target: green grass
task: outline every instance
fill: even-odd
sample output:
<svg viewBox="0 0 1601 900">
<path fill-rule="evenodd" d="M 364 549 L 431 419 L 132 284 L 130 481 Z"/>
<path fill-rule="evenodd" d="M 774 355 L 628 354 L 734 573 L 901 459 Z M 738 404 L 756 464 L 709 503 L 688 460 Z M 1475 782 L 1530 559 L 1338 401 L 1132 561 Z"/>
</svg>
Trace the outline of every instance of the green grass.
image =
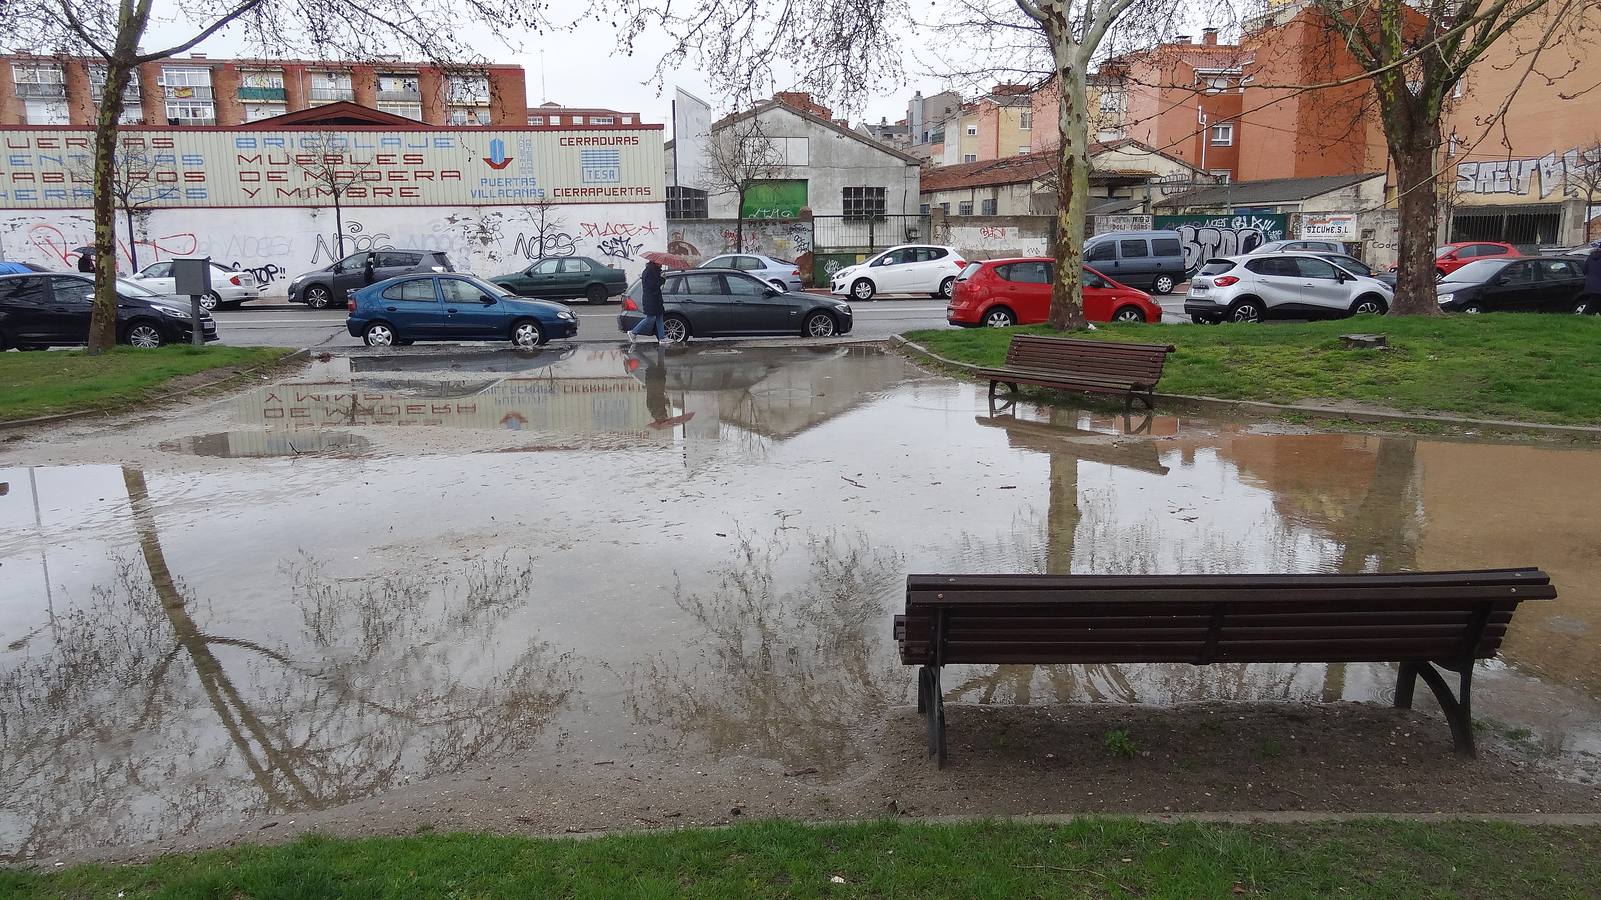
<svg viewBox="0 0 1601 900">
<path fill-rule="evenodd" d="M 1097 331 L 1076 336 L 1173 344 L 1178 349 L 1169 359 L 1159 392 L 1286 403 L 1312 399 L 1352 401 L 1403 411 L 1562 424 L 1601 424 L 1601 317 L 1502 314 L 1481 316 L 1369 317 L 1343 321 L 1251 326 L 1135 325 L 1099 326 Z M 1044 325 L 1016 329 L 948 329 L 910 332 L 906 337 L 949 359 L 985 365 L 1001 365 L 1012 332 L 1051 333 Z M 1342 350 L 1338 335 L 1354 332 L 1387 333 L 1391 351 Z"/>
<path fill-rule="evenodd" d="M 53 414 L 124 406 L 164 394 L 173 380 L 214 369 L 247 368 L 271 363 L 286 356 L 290 351 L 274 348 L 173 346 L 150 351 L 120 347 L 96 358 L 83 352 L 0 352 L 0 422 Z"/>
<path fill-rule="evenodd" d="M 1271 897 L 1528 898 L 1592 896 L 1601 879 L 1601 829 L 1520 826 L 1485 823 L 1423 824 L 1373 821 L 1320 825 L 1145 824 L 1123 819 L 1099 819 L 1059 826 L 988 823 L 957 825 L 881 823 L 813 827 L 788 823 L 753 823 L 726 830 L 662 832 L 587 840 L 549 840 L 470 834 L 376 838 L 352 841 L 310 837 L 282 847 L 250 847 L 160 858 L 140 866 L 87 866 L 51 871 L 0 870 L 0 897 L 316 898 L 513 897 L 962 897 Z"/>
</svg>

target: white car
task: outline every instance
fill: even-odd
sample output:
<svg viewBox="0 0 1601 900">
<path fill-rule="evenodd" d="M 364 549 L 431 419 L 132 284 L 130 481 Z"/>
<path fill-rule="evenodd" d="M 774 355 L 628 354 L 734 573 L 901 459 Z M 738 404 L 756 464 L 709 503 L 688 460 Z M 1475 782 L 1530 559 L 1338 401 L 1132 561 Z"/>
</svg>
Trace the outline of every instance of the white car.
<svg viewBox="0 0 1601 900">
<path fill-rule="evenodd" d="M 1209 259 L 1192 279 L 1184 310 L 1196 324 L 1223 322 L 1258 322 L 1268 318 L 1323 319 L 1363 314 L 1385 315 L 1393 301 L 1393 290 L 1383 282 L 1348 271 L 1321 257 L 1305 253 L 1276 253 Z"/>
<path fill-rule="evenodd" d="M 781 292 L 802 292 L 805 287 L 798 267 L 793 263 L 757 254 L 735 253 L 720 255 L 700 264 L 699 268 L 731 268 L 746 272 L 766 282 Z"/>
<path fill-rule="evenodd" d="M 200 306 L 209 312 L 221 306 L 235 306 L 260 297 L 260 290 L 255 278 L 250 272 L 231 269 L 213 261 L 211 277 L 212 292 L 201 297 Z M 147 290 L 164 295 L 176 295 L 176 285 L 171 262 L 158 262 L 146 267 L 129 278 Z"/>
<path fill-rule="evenodd" d="M 848 296 L 858 301 L 870 300 L 875 294 L 925 293 L 934 297 L 950 299 L 956 280 L 967 264 L 963 256 L 953 247 L 929 245 L 902 245 L 880 252 L 861 264 L 840 269 L 831 277 L 831 294 Z"/>
<path fill-rule="evenodd" d="M 1299 239 L 1297 240 L 1281 240 L 1268 242 L 1249 251 L 1246 255 L 1259 255 L 1277 252 L 1300 252 L 1320 254 L 1329 253 L 1344 255 L 1348 253 L 1344 243 L 1339 241 L 1319 239 Z"/>
</svg>

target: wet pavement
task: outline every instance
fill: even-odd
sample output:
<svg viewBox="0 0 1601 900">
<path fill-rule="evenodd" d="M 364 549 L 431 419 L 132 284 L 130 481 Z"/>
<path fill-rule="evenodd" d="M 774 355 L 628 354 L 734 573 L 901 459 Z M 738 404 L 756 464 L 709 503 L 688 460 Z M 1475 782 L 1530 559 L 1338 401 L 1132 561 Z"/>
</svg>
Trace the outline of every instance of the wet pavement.
<svg viewBox="0 0 1601 900">
<path fill-rule="evenodd" d="M 1499 660 L 1483 665 L 1474 696 L 1485 740 L 1547 776 L 1586 786 L 1601 776 L 1601 451 L 1546 446 L 1351 434 L 1030 406 L 992 415 L 980 387 L 935 376 L 875 347 L 550 349 L 538 352 L 330 358 L 296 377 L 204 404 L 108 424 L 80 423 L 0 443 L 0 789 L 0 854 L 9 857 L 174 838 L 278 815 L 382 801 L 426 779 L 469 778 L 484 765 L 627 767 L 670 764 L 696 773 L 741 761 L 839 786 L 918 752 L 911 676 L 897 661 L 889 624 L 908 572 L 1353 572 L 1538 564 L 1552 575 L 1561 599 L 1519 609 Z M 949 701 L 996 709 L 1085 703 L 1170 705 L 1202 700 L 1387 701 L 1395 679 L 1391 665 L 958 666 L 946 674 Z M 953 730 L 974 740 L 977 720 L 954 708 Z"/>
</svg>

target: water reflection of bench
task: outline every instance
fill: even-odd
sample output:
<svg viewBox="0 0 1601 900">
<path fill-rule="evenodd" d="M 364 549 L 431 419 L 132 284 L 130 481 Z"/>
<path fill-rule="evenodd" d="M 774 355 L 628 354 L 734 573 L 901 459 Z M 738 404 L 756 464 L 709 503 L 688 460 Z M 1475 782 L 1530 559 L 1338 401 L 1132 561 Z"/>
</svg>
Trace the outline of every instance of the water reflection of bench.
<svg viewBox="0 0 1601 900">
<path fill-rule="evenodd" d="M 1018 419 L 1011 415 L 975 416 L 977 424 L 1006 430 L 1010 447 L 1049 454 L 1060 454 L 1084 460 L 1164 475 L 1170 470 L 1160 462 L 1157 445 L 1147 440 L 1104 443 L 1079 440 L 1074 438 L 1108 438 L 1104 433 Z M 1130 429 L 1134 433 L 1149 429 L 1149 415 L 1143 425 Z"/>
<path fill-rule="evenodd" d="M 946 755 L 944 703 L 939 670 L 949 664 L 1221 663 L 1398 662 L 1395 706 L 1410 707 L 1416 679 L 1421 676 L 1434 693 L 1448 721 L 1457 751 L 1472 755 L 1471 678 L 1475 659 L 1494 658 L 1519 602 L 1557 596 L 1548 576 L 1536 568 L 1352 575 L 1208 575 L 1186 576 L 1021 575 L 909 575 L 904 613 L 893 620 L 903 664 L 919 666 L 918 706 L 927 723 L 928 752 L 943 764 Z M 1459 692 L 1454 696 L 1439 669 L 1459 675 Z"/>
</svg>

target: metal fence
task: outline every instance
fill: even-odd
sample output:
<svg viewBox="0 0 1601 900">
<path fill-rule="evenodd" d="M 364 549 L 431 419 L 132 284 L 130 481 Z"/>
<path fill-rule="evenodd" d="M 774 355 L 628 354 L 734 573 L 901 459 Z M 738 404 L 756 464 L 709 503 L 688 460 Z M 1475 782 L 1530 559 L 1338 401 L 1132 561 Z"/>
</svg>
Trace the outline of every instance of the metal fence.
<svg viewBox="0 0 1601 900">
<path fill-rule="evenodd" d="M 1458 209 L 1452 218 L 1450 237 L 1452 241 L 1486 241 L 1510 243 L 1528 252 L 1538 247 L 1558 244 L 1561 214 L 1556 211 L 1499 210 L 1488 208 L 1469 211 Z"/>
<path fill-rule="evenodd" d="M 865 216 L 818 215 L 813 217 L 813 245 L 817 252 L 845 252 L 868 253 L 905 243 L 931 240 L 928 217 L 916 214 L 902 215 Z"/>
</svg>

